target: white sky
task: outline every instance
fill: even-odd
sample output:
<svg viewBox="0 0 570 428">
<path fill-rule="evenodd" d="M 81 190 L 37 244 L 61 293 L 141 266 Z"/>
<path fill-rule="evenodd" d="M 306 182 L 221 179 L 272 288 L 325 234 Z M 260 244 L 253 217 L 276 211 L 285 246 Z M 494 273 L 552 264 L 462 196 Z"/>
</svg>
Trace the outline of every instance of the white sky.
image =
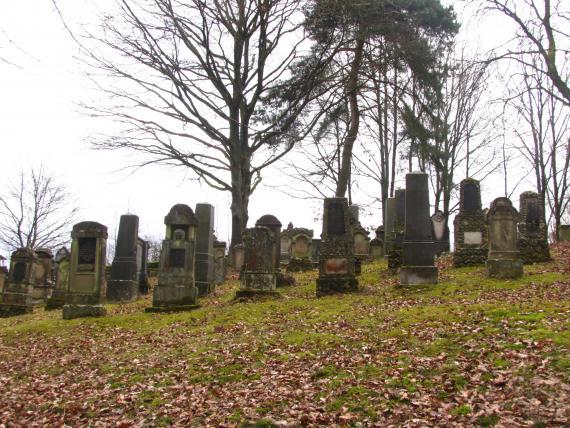
<svg viewBox="0 0 570 428">
<path fill-rule="evenodd" d="M 229 240 L 230 228 L 229 193 L 216 191 L 185 178 L 184 171 L 156 166 L 148 167 L 133 174 L 120 169 L 133 163 L 131 155 L 125 152 L 94 152 L 83 140 L 94 131 L 99 131 L 109 125 L 100 120 L 96 122 L 77 113 L 76 103 L 89 98 L 88 83 L 82 76 L 79 62 L 73 56 L 78 54 L 78 49 L 65 30 L 50 0 L 18 0 L 4 3 L 0 11 L 0 56 L 14 62 L 18 67 L 0 63 L 0 192 L 6 182 L 17 175 L 19 169 L 42 163 L 50 171 L 56 174 L 76 198 L 81 211 L 76 221 L 93 220 L 109 226 L 110 234 L 114 234 L 120 215 L 130 211 L 140 217 L 140 234 L 163 235 L 163 218 L 174 203 L 185 203 L 193 207 L 200 202 L 209 202 L 216 207 L 216 224 L 218 239 Z M 321 227 L 316 218 L 321 205 L 320 201 L 301 201 L 262 186 L 252 196 L 250 208 L 250 225 L 263 214 L 271 213 L 277 216 L 285 227 L 290 220 L 296 225 L 315 229 L 315 235 L 319 235 Z M 493 47 L 508 37 L 508 28 L 501 20 L 487 19 L 472 26 L 469 32 L 464 31 L 463 35 L 471 41 L 479 40 L 485 48 Z M 94 3 L 103 8 L 110 0 L 59 0 L 62 11 L 69 23 L 87 22 L 95 16 Z M 287 182 L 276 169 L 264 173 L 266 178 Z M 378 226 L 382 220 L 369 217 L 362 219 L 365 227 Z M 486 204 L 501 193 L 487 191 L 483 199 Z M 491 189 L 483 182 L 483 188 Z"/>
</svg>

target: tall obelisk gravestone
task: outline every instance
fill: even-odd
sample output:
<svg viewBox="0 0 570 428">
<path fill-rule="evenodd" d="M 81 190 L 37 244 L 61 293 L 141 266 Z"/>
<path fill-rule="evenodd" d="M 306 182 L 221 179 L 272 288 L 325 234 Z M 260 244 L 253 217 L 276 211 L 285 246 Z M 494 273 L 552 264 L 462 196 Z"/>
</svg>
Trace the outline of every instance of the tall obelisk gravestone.
<svg viewBox="0 0 570 428">
<path fill-rule="evenodd" d="M 136 300 L 139 296 L 139 292 L 137 257 L 137 252 L 139 220 L 138 216 L 130 214 L 121 215 L 119 226 L 114 259 L 111 268 L 111 275 L 107 289 L 107 300 L 111 302 L 127 302 Z"/>
<path fill-rule="evenodd" d="M 195 278 L 195 283 L 200 296 L 205 296 L 214 290 L 214 231 L 214 222 L 215 210 L 212 205 L 205 203 L 200 203 L 196 205 L 195 215 L 198 221 L 198 226 L 196 238 Z"/>
</svg>

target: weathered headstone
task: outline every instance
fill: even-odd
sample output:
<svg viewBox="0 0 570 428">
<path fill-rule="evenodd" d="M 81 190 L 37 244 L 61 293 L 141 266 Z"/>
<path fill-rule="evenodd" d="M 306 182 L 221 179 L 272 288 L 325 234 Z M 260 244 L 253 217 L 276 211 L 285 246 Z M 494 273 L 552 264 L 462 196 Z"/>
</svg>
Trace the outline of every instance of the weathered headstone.
<svg viewBox="0 0 570 428">
<path fill-rule="evenodd" d="M 288 232 L 291 240 L 290 253 L 290 259 L 287 268 L 288 272 L 306 271 L 314 269 L 311 260 L 312 248 L 313 230 L 302 228 L 293 228 Z"/>
<path fill-rule="evenodd" d="M 544 216 L 544 208 L 539 194 L 534 192 L 525 192 L 520 195 L 520 217 L 518 225 L 518 246 L 522 260 L 525 264 L 544 262 L 551 260 L 548 240 L 548 228 Z"/>
<path fill-rule="evenodd" d="M 281 232 L 280 247 L 280 263 L 285 265 L 289 263 L 290 259 L 291 239 L 290 233 L 293 228 L 293 224 L 290 222 L 287 228 Z"/>
<path fill-rule="evenodd" d="M 39 248 L 35 250 L 37 258 L 35 262 L 36 266 L 34 272 L 35 277 L 33 283 L 34 283 L 32 291 L 32 299 L 35 305 L 44 305 L 50 297 L 52 293 L 54 286 L 52 278 L 53 274 L 53 255 L 50 249 L 46 248 Z"/>
<path fill-rule="evenodd" d="M 558 229 L 559 239 L 560 242 L 566 242 L 570 241 L 570 225 L 560 225 Z"/>
<path fill-rule="evenodd" d="M 438 210 L 431 217 L 432 230 L 432 234 L 434 241 L 434 252 L 436 256 L 440 256 L 442 253 L 446 253 L 450 251 L 450 247 L 449 236 L 450 236 L 449 229 L 445 216 L 443 212 Z"/>
<path fill-rule="evenodd" d="M 195 284 L 194 274 L 195 270 L 196 230 L 198 226 L 198 221 L 192 209 L 184 204 L 178 204 L 173 206 L 164 220 L 166 227 L 165 239 L 163 241 L 159 269 L 158 282 L 153 291 L 153 307 L 146 308 L 146 312 L 163 312 L 185 310 L 190 310 L 197 307 L 198 290 Z"/>
<path fill-rule="evenodd" d="M 323 226 L 321 240 L 321 248 L 319 266 L 319 275 L 316 285 L 316 296 L 321 296 L 334 293 L 344 293 L 358 290 L 358 281 L 355 276 L 354 267 L 354 240 L 351 228 L 351 216 L 348 209 L 348 203 L 346 198 L 328 198 L 324 199 Z"/>
<path fill-rule="evenodd" d="M 406 174 L 406 191 L 405 234 L 403 246 L 403 255 L 402 266 L 400 270 L 400 285 L 436 284 L 438 277 L 438 271 L 434 264 L 434 247 L 430 217 L 429 193 L 428 178 L 427 174 L 420 172 Z"/>
<path fill-rule="evenodd" d="M 393 248 L 394 234 L 394 225 L 396 209 L 396 202 L 395 198 L 387 198 L 385 206 L 386 211 L 384 214 L 384 257 L 389 259 L 389 255 Z"/>
<path fill-rule="evenodd" d="M 226 271 L 225 253 L 226 249 L 226 242 L 216 241 L 214 243 L 214 283 L 217 285 L 221 284 L 225 281 Z"/>
<path fill-rule="evenodd" d="M 238 271 L 242 271 L 244 263 L 245 259 L 245 245 L 243 244 L 238 244 L 233 247 L 233 264 L 234 268 Z"/>
<path fill-rule="evenodd" d="M 378 260 L 383 259 L 384 255 L 384 226 L 379 226 L 375 232 L 376 237 L 370 241 L 370 257 L 374 260 Z"/>
<path fill-rule="evenodd" d="M 512 205 L 511 201 L 505 197 L 500 197 L 493 201 L 487 215 L 487 220 L 489 224 L 489 252 L 486 264 L 488 276 L 494 278 L 505 279 L 522 277 L 523 272 L 523 265 L 517 245 L 517 222 L 519 217 L 519 213 Z"/>
<path fill-rule="evenodd" d="M 198 221 L 198 226 L 196 238 L 195 282 L 200 296 L 204 296 L 210 293 L 214 290 L 214 232 L 215 210 L 212 205 L 205 203 L 200 203 L 196 205 L 195 215 Z"/>
<path fill-rule="evenodd" d="M 46 301 L 46 309 L 48 310 L 61 308 L 65 303 L 65 298 L 68 288 L 69 270 L 71 257 L 68 249 L 64 247 L 56 251 L 55 260 L 55 287 L 50 298 Z"/>
<path fill-rule="evenodd" d="M 388 267 L 390 271 L 395 274 L 402 264 L 402 255 L 404 238 L 405 226 L 406 200 L 406 189 L 397 189 L 395 193 L 395 209 L 393 229 L 391 246 L 391 250 L 388 254 Z"/>
<path fill-rule="evenodd" d="M 256 226 L 266 227 L 270 230 L 274 242 L 274 246 L 272 250 L 274 261 L 274 267 L 276 270 L 280 270 L 281 247 L 281 230 L 282 224 L 274 215 L 266 214 L 259 218 L 256 223 Z"/>
<path fill-rule="evenodd" d="M 319 259 L 320 255 L 320 251 L 321 239 L 317 239 L 313 238 L 312 240 L 311 249 L 312 253 L 311 254 L 311 260 L 314 266 L 318 266 Z"/>
<path fill-rule="evenodd" d="M 107 300 L 110 302 L 128 302 L 135 301 L 139 296 L 138 267 L 137 259 L 138 241 L 139 217 L 131 214 L 125 214 L 120 217 L 119 227 L 117 236 L 114 260 L 112 262 L 110 279 L 107 288 Z"/>
<path fill-rule="evenodd" d="M 20 248 L 12 253 L 10 261 L 10 265 L 8 281 L 4 288 L 0 305 L 0 316 L 5 317 L 24 314 L 33 312 L 34 306 L 34 302 L 32 297 L 35 278 L 36 278 L 35 271 L 38 265 L 37 260 L 37 256 L 34 251 L 29 248 Z"/>
<path fill-rule="evenodd" d="M 148 294 L 150 286 L 149 287 L 148 270 L 148 255 L 149 243 L 139 237 L 137 240 L 137 251 L 136 255 L 137 271 L 137 281 L 139 289 L 139 293 L 143 295 Z"/>
<path fill-rule="evenodd" d="M 360 275 L 361 271 L 362 262 L 368 259 L 370 254 L 370 243 L 369 232 L 363 228 L 359 220 L 359 205 L 349 205 L 349 211 L 352 217 L 351 227 L 353 231 L 355 264 L 355 275 Z"/>
<path fill-rule="evenodd" d="M 469 178 L 462 181 L 460 185 L 460 192 L 459 211 L 454 220 L 454 246 L 453 261 L 454 267 L 473 266 L 484 264 L 487 258 L 488 248 L 488 230 L 484 212 L 481 207 L 480 186 L 479 181 Z"/>
<path fill-rule="evenodd" d="M 245 248 L 245 257 L 244 264 L 241 275 L 241 288 L 236 293 L 236 298 L 248 298 L 263 295 L 277 295 L 276 291 L 276 279 L 275 258 L 273 250 L 275 243 L 275 236 L 268 227 L 259 226 L 245 230 L 243 236 L 243 240 Z"/>
<path fill-rule="evenodd" d="M 72 229 L 71 260 L 69 272 L 68 288 L 63 309 L 63 319 L 70 319 L 89 316 L 106 316 L 106 310 L 103 304 L 106 293 L 105 268 L 106 264 L 106 246 L 108 234 L 107 227 L 96 222 L 87 221 L 76 224 Z"/>
<path fill-rule="evenodd" d="M 0 300 L 1 298 L 1 293 L 2 293 L 4 289 L 4 285 L 5 285 L 7 280 L 8 270 L 4 265 L 4 263 L 6 259 L 4 257 L 0 255 Z"/>
</svg>

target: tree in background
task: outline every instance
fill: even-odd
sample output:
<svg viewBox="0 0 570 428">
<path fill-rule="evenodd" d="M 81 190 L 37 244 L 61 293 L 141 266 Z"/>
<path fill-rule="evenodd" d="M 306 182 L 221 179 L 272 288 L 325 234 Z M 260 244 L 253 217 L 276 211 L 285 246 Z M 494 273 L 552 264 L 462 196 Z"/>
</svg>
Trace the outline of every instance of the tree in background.
<svg viewBox="0 0 570 428">
<path fill-rule="evenodd" d="M 21 170 L 18 181 L 9 186 L 4 196 L 0 196 L 0 243 L 11 251 L 24 247 L 35 249 L 43 247 L 53 249 L 69 241 L 70 237 L 70 232 L 74 218 L 78 211 L 73 205 L 71 197 L 63 185 L 59 184 L 55 178 L 46 171 L 41 165 L 39 168 L 28 171 Z"/>
</svg>

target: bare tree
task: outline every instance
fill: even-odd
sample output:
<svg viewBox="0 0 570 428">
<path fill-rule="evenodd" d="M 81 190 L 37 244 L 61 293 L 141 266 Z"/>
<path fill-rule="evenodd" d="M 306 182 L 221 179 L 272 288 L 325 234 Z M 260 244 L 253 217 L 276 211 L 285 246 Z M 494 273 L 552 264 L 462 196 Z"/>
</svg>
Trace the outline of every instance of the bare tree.
<svg viewBox="0 0 570 428">
<path fill-rule="evenodd" d="M 148 247 L 148 262 L 158 262 L 160 259 L 160 255 L 162 248 L 162 240 L 158 237 L 154 235 L 144 235 L 143 238 L 147 243 Z"/>
<path fill-rule="evenodd" d="M 112 118 L 124 125 L 122 133 L 95 139 L 95 147 L 103 149 L 128 149 L 143 154 L 146 158 L 140 165 L 157 163 L 188 168 L 196 177 L 216 190 L 231 192 L 232 232 L 232 246 L 240 242 L 242 233 L 247 224 L 249 200 L 261 180 L 261 172 L 288 153 L 305 134 L 294 127 L 296 117 L 310 101 L 324 93 L 312 90 L 322 71 L 321 60 L 326 63 L 320 52 L 313 50 L 316 58 L 304 80 L 288 90 L 289 98 L 281 103 L 278 115 L 270 106 L 261 106 L 261 101 L 270 91 L 279 91 L 304 42 L 300 0 L 234 0 L 221 2 L 205 0 L 117 0 L 119 12 L 104 18 L 101 32 L 87 34 L 87 40 L 96 40 L 98 48 L 85 50 L 96 73 L 106 77 L 94 76 L 96 83 L 111 99 L 110 104 L 86 105 L 92 115 Z"/>
<path fill-rule="evenodd" d="M 5 196 L 0 196 L 0 243 L 11 250 L 23 247 L 35 249 L 41 247 L 54 248 L 68 241 L 72 223 L 78 209 L 73 206 L 72 199 L 63 185 L 59 184 L 55 178 L 46 171 L 41 165 L 38 169 L 33 169 L 27 173 L 22 170 L 19 175 L 19 179 L 8 188 Z"/>
</svg>

